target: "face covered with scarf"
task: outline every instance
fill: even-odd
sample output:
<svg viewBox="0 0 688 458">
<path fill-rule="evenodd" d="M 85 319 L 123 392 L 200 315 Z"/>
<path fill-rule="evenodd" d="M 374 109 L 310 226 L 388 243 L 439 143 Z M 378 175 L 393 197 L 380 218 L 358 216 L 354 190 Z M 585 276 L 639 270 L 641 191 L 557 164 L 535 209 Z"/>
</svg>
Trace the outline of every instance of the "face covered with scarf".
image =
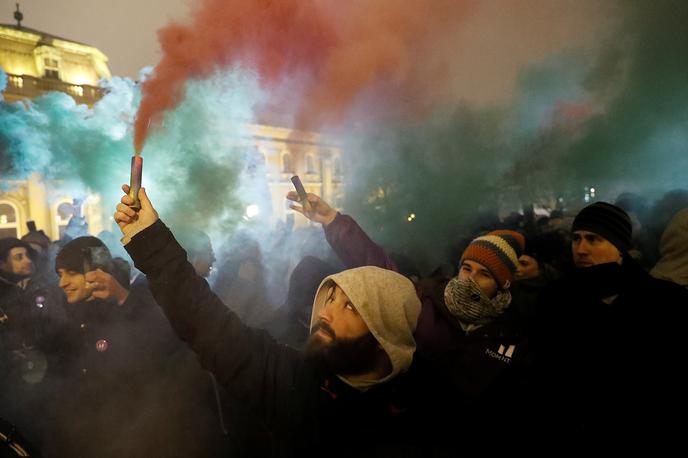
<svg viewBox="0 0 688 458">
<path fill-rule="evenodd" d="M 447 311 L 464 325 L 486 325 L 504 313 L 511 303 L 511 296 L 509 289 L 518 265 L 518 259 L 525 247 L 525 238 L 519 233 L 507 230 L 491 232 L 472 241 L 463 253 L 458 276 L 447 283 L 444 293 L 444 300 Z"/>
<path fill-rule="evenodd" d="M 445 305 L 450 313 L 460 321 L 465 324 L 482 325 L 488 324 L 504 313 L 511 303 L 511 295 L 509 291 L 504 289 L 499 289 L 492 298 L 488 297 L 475 280 L 470 277 L 454 277 L 445 287 L 444 295 Z"/>
</svg>

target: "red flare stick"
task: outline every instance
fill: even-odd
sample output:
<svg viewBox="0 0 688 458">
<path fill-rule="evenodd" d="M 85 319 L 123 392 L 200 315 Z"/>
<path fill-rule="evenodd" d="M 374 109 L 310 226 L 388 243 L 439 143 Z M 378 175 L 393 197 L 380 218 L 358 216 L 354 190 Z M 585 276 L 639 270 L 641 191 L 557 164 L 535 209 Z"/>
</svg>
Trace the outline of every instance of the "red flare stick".
<svg viewBox="0 0 688 458">
<path fill-rule="evenodd" d="M 140 155 L 136 155 L 131 158 L 131 163 L 130 186 L 129 195 L 133 200 L 133 204 L 129 206 L 135 210 L 139 210 L 141 208 L 138 193 L 141 187 L 142 175 L 142 164 L 143 160 Z"/>
<path fill-rule="evenodd" d="M 311 206 L 309 202 L 307 197 L 307 193 L 298 175 L 294 175 L 296 176 L 292 176 L 291 180 L 300 199 L 304 210 L 309 211 L 311 210 Z"/>
</svg>

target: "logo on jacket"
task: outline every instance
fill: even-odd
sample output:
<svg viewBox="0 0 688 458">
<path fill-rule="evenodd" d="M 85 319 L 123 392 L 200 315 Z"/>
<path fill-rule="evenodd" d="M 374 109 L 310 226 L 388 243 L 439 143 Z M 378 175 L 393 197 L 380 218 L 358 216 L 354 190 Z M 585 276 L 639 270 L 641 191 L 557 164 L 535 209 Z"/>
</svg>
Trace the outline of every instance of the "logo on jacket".
<svg viewBox="0 0 688 458">
<path fill-rule="evenodd" d="M 514 345 L 510 345 L 506 348 L 504 345 L 500 345 L 498 351 L 496 352 L 490 349 L 486 349 L 486 353 L 491 357 L 497 359 L 506 363 L 511 363 L 512 359 L 516 346 Z"/>
<path fill-rule="evenodd" d="M 105 352 L 108 348 L 108 344 L 107 340 L 103 339 L 96 341 L 96 350 L 99 352 Z"/>
</svg>

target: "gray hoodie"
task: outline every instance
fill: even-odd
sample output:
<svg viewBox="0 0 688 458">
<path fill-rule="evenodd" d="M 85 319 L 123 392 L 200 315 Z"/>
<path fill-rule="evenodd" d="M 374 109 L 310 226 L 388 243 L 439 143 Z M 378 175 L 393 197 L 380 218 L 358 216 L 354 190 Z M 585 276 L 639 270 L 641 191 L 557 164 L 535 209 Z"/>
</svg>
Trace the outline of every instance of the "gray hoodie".
<svg viewBox="0 0 688 458">
<path fill-rule="evenodd" d="M 358 378 L 338 376 L 345 382 L 356 389 L 364 390 L 376 384 L 383 383 L 408 370 L 411 364 L 416 346 L 413 335 L 421 309 L 421 303 L 412 282 L 405 277 L 393 271 L 371 266 L 367 266 L 344 271 L 325 278 L 316 293 L 311 320 L 311 330 L 317 321 L 319 312 L 326 302 L 329 286 L 333 283 L 339 286 L 353 304 L 375 338 L 388 355 L 392 365 L 392 372 L 381 380 L 363 380 Z"/>
<path fill-rule="evenodd" d="M 688 209 L 684 209 L 677 213 L 671 221 L 662 236 L 660 243 L 660 250 L 661 258 L 652 270 L 651 275 L 659 279 L 671 281 L 685 287 L 688 287 Z"/>
</svg>

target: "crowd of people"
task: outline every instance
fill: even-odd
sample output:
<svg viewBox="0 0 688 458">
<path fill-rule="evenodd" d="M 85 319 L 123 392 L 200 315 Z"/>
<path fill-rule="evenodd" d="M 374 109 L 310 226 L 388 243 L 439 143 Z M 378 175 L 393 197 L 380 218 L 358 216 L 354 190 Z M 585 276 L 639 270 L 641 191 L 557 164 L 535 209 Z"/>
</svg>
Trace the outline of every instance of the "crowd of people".
<svg viewBox="0 0 688 458">
<path fill-rule="evenodd" d="M 512 449 L 587 450 L 592 444 L 668 439 L 681 432 L 686 378 L 680 366 L 683 316 L 688 306 L 688 191 L 673 191 L 650 209 L 639 196 L 624 193 L 613 204 L 599 201 L 572 213 L 558 208 L 538 218 L 531 210 L 481 224 L 468 240 L 453 240 L 455 248 L 428 276 L 420 273 L 411 259 L 389 253 L 369 237 L 352 217 L 341 213 L 313 193 L 303 202 L 294 191 L 287 194 L 293 209 L 324 229 L 307 228 L 307 243 L 297 244 L 293 227 L 281 226 L 273 237 L 282 254 L 267 256 L 262 246 L 247 234 L 235 234 L 228 251 L 216 256 L 211 239 L 196 227 L 166 227 L 142 188 L 140 210 L 134 211 L 127 187 L 114 215 L 124 238 L 105 233 L 95 237 L 74 230 L 55 243 L 35 228 L 22 238 L 0 238 L 0 414 L 3 438 L 20 434 L 45 457 L 309 456 L 318 453 L 340 456 L 454 456 L 473 450 Z"/>
</svg>

